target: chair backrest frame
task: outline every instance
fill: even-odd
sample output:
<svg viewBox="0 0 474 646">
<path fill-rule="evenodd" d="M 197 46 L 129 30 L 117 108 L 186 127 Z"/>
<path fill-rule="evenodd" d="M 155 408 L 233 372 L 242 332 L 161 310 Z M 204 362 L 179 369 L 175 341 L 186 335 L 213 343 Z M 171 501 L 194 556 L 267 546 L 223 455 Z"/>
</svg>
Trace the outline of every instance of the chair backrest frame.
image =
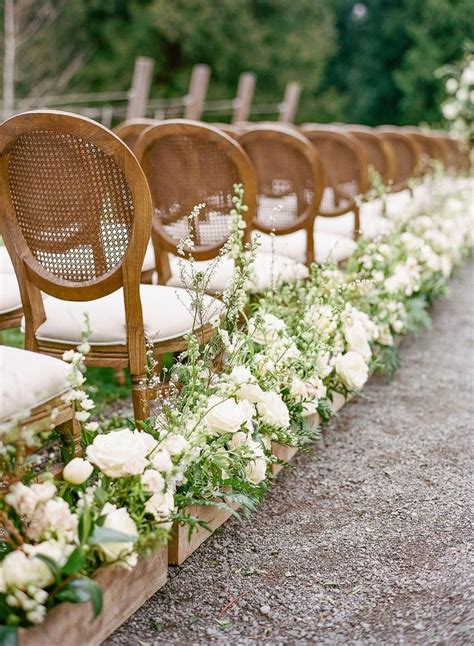
<svg viewBox="0 0 474 646">
<path fill-rule="evenodd" d="M 395 169 L 395 158 L 391 147 L 374 129 L 357 125 L 344 126 L 344 130 L 357 139 L 364 149 L 367 156 L 369 165 L 372 165 L 387 186 L 393 181 Z M 382 160 L 382 167 L 380 167 L 380 157 Z M 378 151 L 374 154 L 374 150 Z"/>
<path fill-rule="evenodd" d="M 393 192 L 400 192 L 409 188 L 410 180 L 415 179 L 420 176 L 421 172 L 423 152 L 419 144 L 401 129 L 395 127 L 379 126 L 375 129 L 388 143 L 392 148 L 395 158 L 395 175 L 391 190 Z M 407 158 L 401 159 L 401 152 L 402 148 L 409 156 L 413 159 L 409 164 L 409 169 L 404 167 L 404 162 Z"/>
<path fill-rule="evenodd" d="M 139 138 L 143 131 L 155 124 L 157 120 L 149 118 L 137 118 L 124 121 L 113 128 L 113 132 L 135 153 L 136 145 Z"/>
</svg>

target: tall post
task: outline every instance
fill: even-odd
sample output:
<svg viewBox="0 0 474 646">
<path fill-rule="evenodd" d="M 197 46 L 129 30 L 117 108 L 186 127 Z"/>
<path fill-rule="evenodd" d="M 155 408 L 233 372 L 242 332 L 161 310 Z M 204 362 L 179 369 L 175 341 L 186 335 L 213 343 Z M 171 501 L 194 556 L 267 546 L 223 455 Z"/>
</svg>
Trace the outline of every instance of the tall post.
<svg viewBox="0 0 474 646">
<path fill-rule="evenodd" d="M 240 75 L 237 91 L 237 94 L 234 100 L 234 107 L 232 117 L 232 123 L 236 123 L 248 120 L 256 82 L 256 75 L 251 72 L 245 72 Z"/>
<path fill-rule="evenodd" d="M 211 72 L 209 66 L 205 64 L 196 64 L 193 68 L 190 81 L 188 93 L 185 98 L 185 106 L 184 115 L 185 119 L 198 120 L 201 118 L 203 110 Z"/>
<path fill-rule="evenodd" d="M 132 84 L 128 94 L 128 103 L 126 117 L 128 119 L 141 118 L 146 116 L 147 107 L 151 84 L 154 65 L 153 59 L 146 57 L 138 57 L 135 61 Z"/>
<path fill-rule="evenodd" d="M 279 121 L 284 122 L 293 123 L 294 121 L 299 101 L 301 91 L 301 87 L 300 83 L 295 81 L 287 84 L 285 91 L 284 97 L 279 109 Z"/>
</svg>

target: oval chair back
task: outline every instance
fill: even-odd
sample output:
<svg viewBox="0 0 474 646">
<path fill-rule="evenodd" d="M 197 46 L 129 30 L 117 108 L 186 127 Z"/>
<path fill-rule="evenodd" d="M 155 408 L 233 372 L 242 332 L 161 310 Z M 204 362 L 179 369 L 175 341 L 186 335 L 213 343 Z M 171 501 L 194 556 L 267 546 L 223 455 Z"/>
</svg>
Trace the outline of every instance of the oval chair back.
<svg viewBox="0 0 474 646">
<path fill-rule="evenodd" d="M 136 145 L 139 137 L 143 131 L 156 123 L 156 120 L 148 118 L 137 118 L 124 121 L 113 128 L 113 132 L 134 152 L 135 152 Z"/>
<path fill-rule="evenodd" d="M 368 159 L 364 149 L 357 139 L 340 128 L 318 124 L 305 124 L 299 129 L 311 142 L 315 147 L 323 163 L 326 181 L 319 214 L 326 217 L 332 217 L 354 212 L 354 237 L 358 236 L 360 230 L 359 209 L 357 197 L 366 194 L 369 188 Z"/>
<path fill-rule="evenodd" d="M 408 188 L 410 179 L 420 176 L 422 156 L 422 149 L 416 142 L 400 129 L 385 126 L 381 127 L 380 126 L 375 129 L 391 147 L 395 158 L 395 168 L 394 179 L 392 187 L 392 192 L 400 192 Z"/>
<path fill-rule="evenodd" d="M 344 130 L 357 139 L 363 147 L 367 157 L 369 165 L 372 165 L 383 181 L 385 185 L 389 185 L 393 181 L 395 169 L 395 158 L 391 147 L 374 129 L 367 127 L 356 125 L 347 125 Z"/>
<path fill-rule="evenodd" d="M 251 160 L 256 172 L 258 188 L 258 204 L 253 224 L 253 228 L 268 234 L 273 232 L 277 235 L 283 235 L 299 230 L 306 230 L 306 263 L 308 267 L 314 260 L 314 242 L 313 235 L 314 221 L 319 211 L 324 185 L 324 173 L 322 164 L 317 153 L 311 143 L 295 129 L 283 125 L 266 123 L 251 126 L 239 137 L 239 141 Z"/>
<path fill-rule="evenodd" d="M 422 151 L 422 157 L 420 167 L 421 174 L 426 174 L 430 168 L 430 161 L 438 161 L 442 163 L 444 169 L 448 169 L 448 160 L 446 155 L 444 146 L 434 137 L 427 135 L 417 128 L 413 127 L 406 127 L 402 130 L 411 138 L 412 138 Z"/>
<path fill-rule="evenodd" d="M 244 200 L 248 208 L 245 217 L 248 226 L 245 231 L 244 242 L 248 241 L 256 204 L 256 190 L 255 173 L 247 156 L 238 143 L 222 131 L 213 126 L 188 120 L 177 119 L 159 122 L 142 133 L 137 145 L 137 156 L 143 168 L 151 190 L 154 210 L 153 235 L 159 242 L 161 253 L 157 259 L 159 282 L 166 283 L 170 276 L 167 252 L 178 255 L 181 242 L 191 237 L 194 246 L 186 250 L 197 260 L 209 260 L 216 257 L 229 238 L 231 213 L 233 209 L 234 184 L 242 183 L 245 191 Z M 197 217 L 190 219 L 189 217 L 195 206 L 203 205 Z"/>
<path fill-rule="evenodd" d="M 118 137 L 101 125 L 85 117 L 62 112 L 38 111 L 19 114 L 9 119 L 0 126 L 1 199 L 1 227 L 19 282 L 25 318 L 25 347 L 30 350 L 39 351 L 36 330 L 46 319 L 41 292 L 65 301 L 88 301 L 98 299 L 123 287 L 128 359 L 133 381 L 144 376 L 146 361 L 146 349 L 139 289 L 141 268 L 151 229 L 152 207 L 151 198 L 145 176 L 136 158 Z M 63 353 L 59 347 L 53 354 Z"/>
</svg>

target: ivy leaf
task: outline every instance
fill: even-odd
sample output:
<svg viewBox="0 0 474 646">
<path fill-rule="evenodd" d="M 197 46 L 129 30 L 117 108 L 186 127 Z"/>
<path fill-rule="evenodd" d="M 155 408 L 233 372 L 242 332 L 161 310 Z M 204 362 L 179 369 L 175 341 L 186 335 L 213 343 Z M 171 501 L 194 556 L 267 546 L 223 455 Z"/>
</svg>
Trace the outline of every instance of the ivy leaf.
<svg viewBox="0 0 474 646">
<path fill-rule="evenodd" d="M 90 535 L 92 528 L 92 516 L 89 508 L 86 506 L 83 510 L 79 518 L 78 528 L 78 532 L 79 538 L 81 543 L 86 543 Z"/>
<path fill-rule="evenodd" d="M 116 530 L 104 527 L 98 527 L 96 526 L 89 538 L 88 544 L 93 545 L 99 545 L 105 543 L 127 543 L 136 541 L 136 536 L 132 536 Z"/>
<path fill-rule="evenodd" d="M 39 553 L 34 556 L 41 560 L 48 566 L 52 573 L 56 582 L 59 583 L 61 576 L 61 570 L 57 563 L 49 557 L 43 554 Z"/>
<path fill-rule="evenodd" d="M 17 646 L 18 640 L 17 630 L 16 627 L 3 625 L 4 626 L 0 626 L 0 646 Z"/>
<path fill-rule="evenodd" d="M 73 580 L 61 589 L 56 596 L 59 600 L 74 603 L 82 603 L 90 601 L 94 612 L 94 619 L 98 616 L 102 610 L 103 604 L 103 598 L 102 591 L 98 583 L 86 577 L 81 577 Z"/>
<path fill-rule="evenodd" d="M 63 574 L 69 575 L 78 573 L 83 567 L 86 559 L 86 555 L 82 546 L 77 546 L 74 550 L 69 556 L 65 564 L 62 569 Z"/>
</svg>

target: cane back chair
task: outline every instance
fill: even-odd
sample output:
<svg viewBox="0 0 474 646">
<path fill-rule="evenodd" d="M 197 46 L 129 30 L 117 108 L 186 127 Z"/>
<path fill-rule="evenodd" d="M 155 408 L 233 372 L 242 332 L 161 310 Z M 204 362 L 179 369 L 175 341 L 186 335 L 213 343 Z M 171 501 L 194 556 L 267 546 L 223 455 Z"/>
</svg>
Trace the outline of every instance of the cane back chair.
<svg viewBox="0 0 474 646">
<path fill-rule="evenodd" d="M 357 238 L 360 233 L 360 218 L 359 207 L 357 197 L 366 194 L 369 188 L 368 165 L 368 159 L 363 147 L 356 138 L 336 127 L 319 124 L 305 124 L 299 129 L 314 145 L 322 160 L 325 172 L 326 184 L 321 204 L 319 215 L 330 218 L 339 216 L 349 213 L 353 213 L 354 220 L 352 230 L 353 237 Z"/>
<path fill-rule="evenodd" d="M 324 172 L 319 156 L 309 141 L 296 130 L 281 124 L 263 123 L 247 127 L 243 134 L 239 136 L 239 141 L 251 160 L 256 172 L 258 188 L 258 204 L 252 227 L 262 233 L 261 240 L 263 251 L 268 250 L 272 242 L 268 235 L 272 233 L 277 237 L 273 243 L 276 251 L 290 256 L 308 266 L 315 260 L 314 231 L 314 222 L 318 213 L 324 187 Z M 296 232 L 305 234 L 301 236 L 287 236 Z"/>
<path fill-rule="evenodd" d="M 137 118 L 124 121 L 113 128 L 113 132 L 135 153 L 136 145 L 139 137 L 143 131 L 156 123 L 155 119 L 145 118 Z"/>
<path fill-rule="evenodd" d="M 144 383 L 146 360 L 146 336 L 157 354 L 184 349 L 184 337 L 193 327 L 193 312 L 187 311 L 185 291 L 164 287 L 140 284 L 141 266 L 151 231 L 152 203 L 146 179 L 136 158 L 117 136 L 102 126 L 86 118 L 62 112 L 37 111 L 14 116 L 0 126 L 1 202 L 2 229 L 19 281 L 25 319 L 25 349 L 58 357 L 81 339 L 85 312 L 89 315 L 92 332 L 89 341 L 91 348 L 86 360 L 89 365 L 130 368 L 134 411 L 137 419 L 143 419 L 149 411 Z M 207 332 L 204 324 L 196 331 L 205 339 Z M 43 302 L 41 291 L 49 295 Z M 209 297 L 209 306 L 217 303 Z"/>
<path fill-rule="evenodd" d="M 420 173 L 423 175 L 429 172 L 430 161 L 437 161 L 442 163 L 444 169 L 448 169 L 449 160 L 444 146 L 436 138 L 426 134 L 416 127 L 407 126 L 402 129 L 420 148 L 422 152 L 422 156 L 420 162 Z"/>
<path fill-rule="evenodd" d="M 417 142 L 411 138 L 399 128 L 384 126 L 379 126 L 375 129 L 392 148 L 395 159 L 395 167 L 394 180 L 392 186 L 392 192 L 394 193 L 403 191 L 409 188 L 410 180 L 419 176 L 422 157 L 422 150 Z"/>
<path fill-rule="evenodd" d="M 395 160 L 393 152 L 389 145 L 374 129 L 358 125 L 343 126 L 344 130 L 357 139 L 364 149 L 367 157 L 368 162 L 379 174 L 385 185 L 389 185 L 393 180 L 395 169 Z"/>
</svg>

